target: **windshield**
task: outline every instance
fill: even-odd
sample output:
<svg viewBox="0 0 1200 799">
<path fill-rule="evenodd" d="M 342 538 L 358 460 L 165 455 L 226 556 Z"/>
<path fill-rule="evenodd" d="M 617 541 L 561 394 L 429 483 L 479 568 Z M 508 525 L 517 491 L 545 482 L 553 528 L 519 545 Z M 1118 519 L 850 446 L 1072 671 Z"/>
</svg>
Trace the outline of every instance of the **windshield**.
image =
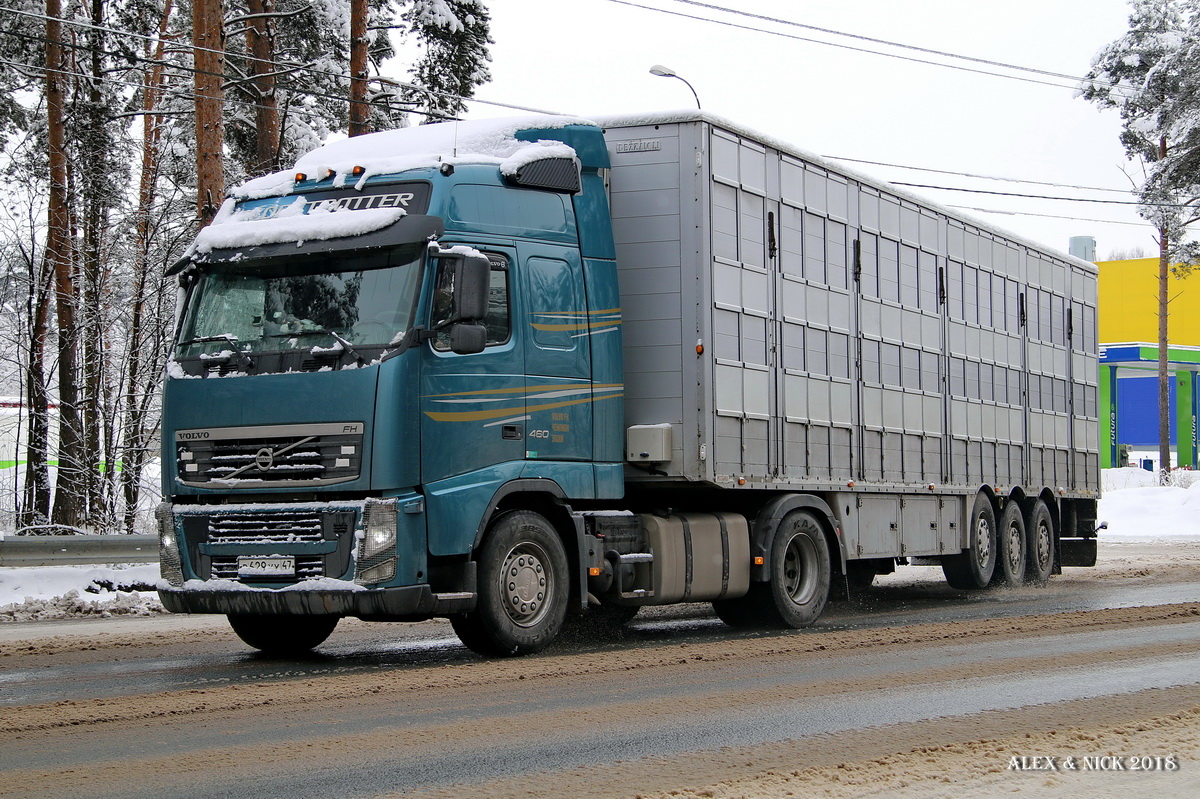
<svg viewBox="0 0 1200 799">
<path fill-rule="evenodd" d="M 281 264 L 259 262 L 249 267 L 230 264 L 203 271 L 189 294 L 176 357 L 191 357 L 225 351 L 258 352 L 297 350 L 350 345 L 383 347 L 398 340 L 410 328 L 419 284 L 424 245 L 408 245 L 382 254 Z"/>
</svg>

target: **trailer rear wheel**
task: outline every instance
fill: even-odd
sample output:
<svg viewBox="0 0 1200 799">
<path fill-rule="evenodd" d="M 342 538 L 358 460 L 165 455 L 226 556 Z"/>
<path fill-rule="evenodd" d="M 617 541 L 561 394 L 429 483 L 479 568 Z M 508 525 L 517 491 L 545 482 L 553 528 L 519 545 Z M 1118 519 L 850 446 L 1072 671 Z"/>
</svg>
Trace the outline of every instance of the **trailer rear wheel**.
<svg viewBox="0 0 1200 799">
<path fill-rule="evenodd" d="M 325 641 L 337 626 L 340 617 L 329 615 L 252 615 L 230 614 L 226 617 L 234 631 L 244 643 L 269 655 L 300 655 L 308 652 Z"/>
<path fill-rule="evenodd" d="M 515 511 L 503 515 L 494 522 L 481 548 L 479 566 L 479 595 L 476 609 L 470 613 L 453 616 L 450 621 L 461 641 L 470 649 L 482 655 L 514 656 L 537 652 L 549 644 L 559 632 L 565 617 L 569 584 L 567 561 L 563 545 L 552 525 L 541 515 L 527 511 Z"/>
<path fill-rule="evenodd" d="M 967 549 L 957 554 L 943 557 L 942 565 L 945 578 L 951 587 L 962 590 L 972 590 L 985 588 L 989 585 L 996 566 L 997 537 L 995 512 L 989 498 L 982 493 L 977 495 L 972 510 L 969 523 L 969 540 Z"/>
<path fill-rule="evenodd" d="M 996 584 L 1005 584 L 1011 586 L 1019 585 L 1025 582 L 1028 550 L 1026 530 L 1022 510 L 1017 502 L 1009 500 L 1006 504 L 999 523 L 997 562 L 992 582 Z"/>
<path fill-rule="evenodd" d="M 1027 579 L 1033 584 L 1044 584 L 1049 580 L 1054 564 L 1054 538 L 1053 521 L 1048 508 L 1044 501 L 1038 499 L 1031 507 L 1026 520 L 1026 530 L 1028 538 Z"/>
</svg>

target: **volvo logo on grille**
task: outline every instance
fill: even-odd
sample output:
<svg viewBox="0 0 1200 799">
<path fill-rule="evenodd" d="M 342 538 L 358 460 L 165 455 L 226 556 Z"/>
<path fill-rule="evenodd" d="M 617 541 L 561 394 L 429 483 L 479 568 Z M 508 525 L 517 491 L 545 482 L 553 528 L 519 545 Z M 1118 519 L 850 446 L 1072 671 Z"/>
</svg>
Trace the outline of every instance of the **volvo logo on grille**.
<svg viewBox="0 0 1200 799">
<path fill-rule="evenodd" d="M 269 471 L 273 465 L 274 453 L 270 448 L 265 447 L 257 451 L 255 458 L 255 464 L 258 470 L 263 471 Z"/>
</svg>

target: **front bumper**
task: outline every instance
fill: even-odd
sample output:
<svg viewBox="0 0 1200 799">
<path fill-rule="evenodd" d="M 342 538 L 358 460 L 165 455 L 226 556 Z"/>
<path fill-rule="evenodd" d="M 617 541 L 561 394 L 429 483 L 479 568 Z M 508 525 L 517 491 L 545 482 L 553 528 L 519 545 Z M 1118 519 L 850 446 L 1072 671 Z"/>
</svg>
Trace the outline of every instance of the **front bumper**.
<svg viewBox="0 0 1200 799">
<path fill-rule="evenodd" d="M 391 618 L 413 620 L 464 612 L 474 609 L 475 593 L 434 593 L 427 584 L 368 590 L 285 590 L 265 589 L 233 590 L 177 588 L 159 588 L 160 599 L 167 611 L 179 613 L 209 613 L 243 615 L 330 615 L 385 619 Z"/>
</svg>

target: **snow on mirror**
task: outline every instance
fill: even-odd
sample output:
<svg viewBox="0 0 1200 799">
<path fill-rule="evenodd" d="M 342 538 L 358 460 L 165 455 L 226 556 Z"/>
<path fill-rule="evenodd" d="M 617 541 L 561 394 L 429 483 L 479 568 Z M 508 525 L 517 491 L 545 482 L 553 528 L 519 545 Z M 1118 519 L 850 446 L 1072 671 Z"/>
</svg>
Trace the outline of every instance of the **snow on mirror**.
<svg viewBox="0 0 1200 799">
<path fill-rule="evenodd" d="M 343 342 L 366 347 L 385 346 L 398 340 L 411 325 L 420 278 L 424 245 L 411 245 L 380 254 L 332 260 L 256 264 L 250 267 L 234 263 L 204 269 L 188 298 L 186 313 L 176 355 L 183 358 L 214 354 L 232 349 L 243 352 L 273 352 L 338 346 Z"/>
</svg>

